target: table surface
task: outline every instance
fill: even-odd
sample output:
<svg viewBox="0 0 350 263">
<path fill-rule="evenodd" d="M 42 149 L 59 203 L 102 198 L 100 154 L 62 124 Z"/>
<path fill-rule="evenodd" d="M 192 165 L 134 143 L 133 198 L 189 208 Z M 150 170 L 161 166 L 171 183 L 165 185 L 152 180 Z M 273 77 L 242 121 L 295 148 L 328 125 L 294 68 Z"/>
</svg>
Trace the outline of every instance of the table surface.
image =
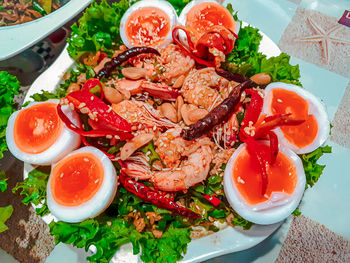
<svg viewBox="0 0 350 263">
<path fill-rule="evenodd" d="M 350 193 L 349 189 L 350 183 L 350 177 L 348 173 L 350 160 L 350 90 L 350 44 L 346 44 L 331 43 L 328 52 L 329 57 L 327 62 L 322 44 L 317 42 L 309 43 L 305 42 L 301 44 L 295 40 L 299 37 L 315 34 L 308 21 L 308 17 L 317 22 L 319 26 L 324 27 L 326 32 L 333 26 L 329 23 L 336 23 L 346 9 L 350 10 L 350 0 L 229 0 L 238 12 L 240 19 L 259 28 L 278 44 L 281 50 L 292 56 L 291 64 L 299 64 L 301 73 L 301 81 L 305 89 L 309 90 L 321 99 L 327 107 L 327 111 L 334 127 L 328 144 L 333 147 L 333 154 L 321 158 L 320 162 L 327 165 L 318 183 L 313 188 L 306 190 L 300 209 L 304 215 L 324 225 L 331 230 L 350 240 Z M 206 261 L 207 263 L 230 262 L 275 262 L 288 231 L 291 219 L 289 218 L 274 234 L 258 245 L 248 250 L 219 257 Z M 55 263 L 62 262 L 62 254 L 65 258 L 65 262 L 85 262 L 85 254 L 80 250 L 60 243 L 47 259 L 46 263 Z M 350 28 L 341 25 L 337 37 L 350 43 Z M 0 250 L 0 262 L 16 262 L 11 258 Z"/>
</svg>

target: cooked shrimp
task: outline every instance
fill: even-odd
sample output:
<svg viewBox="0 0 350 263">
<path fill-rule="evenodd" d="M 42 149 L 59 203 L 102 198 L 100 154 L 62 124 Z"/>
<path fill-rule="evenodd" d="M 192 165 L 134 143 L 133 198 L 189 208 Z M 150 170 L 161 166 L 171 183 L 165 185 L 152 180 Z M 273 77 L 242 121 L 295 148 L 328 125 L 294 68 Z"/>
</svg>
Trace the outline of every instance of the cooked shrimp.
<svg viewBox="0 0 350 263">
<path fill-rule="evenodd" d="M 164 48 L 160 50 L 160 57 L 142 55 L 137 57 L 130 62 L 136 67 L 141 67 L 145 68 L 147 72 L 146 75 L 148 79 L 154 80 L 159 82 L 163 82 L 169 85 L 174 84 L 177 78 L 183 75 L 187 75 L 190 71 L 195 65 L 195 61 L 186 54 L 176 45 L 171 44 Z"/>
<path fill-rule="evenodd" d="M 121 160 L 125 160 L 131 156 L 136 150 L 150 142 L 154 137 L 154 134 L 150 133 L 141 133 L 134 137 L 125 144 L 120 150 L 120 156 Z"/>
<path fill-rule="evenodd" d="M 226 79 L 220 76 L 216 73 L 214 68 L 203 68 L 205 69 L 191 71 L 185 80 L 182 87 L 181 92 L 185 101 L 189 103 L 193 104 L 197 106 L 203 107 L 209 111 L 216 106 L 221 103 L 224 98 L 220 93 L 220 90 L 227 88 L 229 83 Z"/>
<path fill-rule="evenodd" d="M 156 151 L 162 160 L 166 167 L 171 168 L 175 167 L 179 165 L 182 154 L 185 150 L 191 143 L 191 142 L 183 140 L 180 135 L 182 128 L 173 128 L 175 129 L 170 129 L 160 135 L 154 143 L 156 147 Z"/>
<path fill-rule="evenodd" d="M 121 170 L 123 172 L 129 176 L 140 180 L 146 180 L 151 178 L 153 174 L 151 170 L 147 155 L 141 152 L 138 152 L 128 158 L 127 160 L 123 161 L 123 166 Z"/>
<path fill-rule="evenodd" d="M 201 146 L 189 155 L 187 160 L 183 161 L 179 167 L 174 169 L 170 171 L 165 171 L 155 172 L 151 179 L 155 187 L 161 190 L 166 191 L 178 191 L 185 190 L 194 185 L 205 180 L 208 174 L 213 156 L 210 146 Z"/>
</svg>

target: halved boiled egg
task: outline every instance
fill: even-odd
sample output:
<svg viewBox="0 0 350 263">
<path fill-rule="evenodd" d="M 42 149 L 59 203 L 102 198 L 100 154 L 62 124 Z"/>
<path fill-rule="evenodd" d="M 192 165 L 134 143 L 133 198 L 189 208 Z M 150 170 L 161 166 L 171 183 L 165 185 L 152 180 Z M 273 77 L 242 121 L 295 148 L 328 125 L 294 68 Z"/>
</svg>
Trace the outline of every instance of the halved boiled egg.
<svg viewBox="0 0 350 263">
<path fill-rule="evenodd" d="M 80 222 L 88 218 L 92 218 L 103 212 L 111 203 L 116 193 L 117 185 L 117 178 L 115 169 L 109 158 L 101 151 L 93 147 L 83 147 L 71 153 L 57 163 L 53 165 L 47 187 L 47 202 L 49 209 L 54 216 L 60 220 L 67 222 Z"/>
<path fill-rule="evenodd" d="M 302 197 L 305 187 L 306 181 L 302 161 L 293 151 L 285 147 L 281 147 L 274 165 L 267 165 L 268 182 L 266 193 L 262 195 L 262 179 L 259 166 L 247 150 L 246 144 L 241 144 L 231 157 L 226 166 L 224 177 L 224 188 L 226 196 L 230 204 L 238 214 L 247 220 L 257 224 L 272 224 L 281 221 L 290 215 L 297 207 Z M 263 154 L 264 159 L 268 161 L 270 154 L 270 150 L 268 142 L 258 142 L 259 152 Z"/>
<path fill-rule="evenodd" d="M 287 146 L 295 152 L 301 154 L 311 152 L 323 144 L 328 138 L 330 129 L 330 125 L 325 108 L 321 102 L 311 93 L 300 87 L 295 85 L 277 82 L 268 85 L 265 90 L 265 96 L 263 109 L 263 113 L 270 115 L 290 113 L 293 118 L 306 120 L 305 122 L 296 126 L 283 126 L 276 129 L 276 133 L 278 136 L 281 143 Z"/>
<path fill-rule="evenodd" d="M 57 109 L 58 100 L 49 100 L 45 102 L 32 102 L 26 107 L 13 113 L 9 119 L 6 131 L 6 140 L 9 150 L 16 158 L 28 163 L 42 165 L 49 165 L 56 162 L 75 149 L 80 145 L 80 135 L 68 129 L 58 116 Z M 67 106 L 61 108 L 74 124 L 79 125 L 78 115 Z"/>
<path fill-rule="evenodd" d="M 195 31 L 198 35 L 202 35 L 203 33 L 208 31 L 209 28 L 217 25 L 221 25 L 225 27 L 238 35 L 238 32 L 240 27 L 239 23 L 236 23 L 231 13 L 223 6 L 214 0 L 195 0 L 188 3 L 181 13 L 179 17 L 179 22 L 183 25 L 190 28 Z"/>
<path fill-rule="evenodd" d="M 172 29 L 177 23 L 177 14 L 174 8 L 169 2 L 160 0 L 144 0 L 136 3 L 131 6 L 122 17 L 120 25 L 120 33 L 123 43 L 128 47 L 143 46 L 160 47 L 164 47 L 172 42 Z"/>
</svg>

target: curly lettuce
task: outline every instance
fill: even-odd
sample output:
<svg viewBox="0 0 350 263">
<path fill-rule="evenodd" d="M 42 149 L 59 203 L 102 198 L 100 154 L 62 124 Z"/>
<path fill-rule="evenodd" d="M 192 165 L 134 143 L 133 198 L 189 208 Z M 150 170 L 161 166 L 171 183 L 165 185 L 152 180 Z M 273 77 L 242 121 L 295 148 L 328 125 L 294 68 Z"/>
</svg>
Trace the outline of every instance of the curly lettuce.
<svg viewBox="0 0 350 263">
<path fill-rule="evenodd" d="M 23 182 L 19 182 L 12 190 L 13 194 L 20 190 L 21 190 L 20 194 L 24 196 L 24 198 L 21 202 L 27 205 L 31 203 L 37 206 L 39 206 L 36 210 L 37 214 L 41 216 L 48 214 L 49 212 L 46 202 L 46 190 L 49 174 L 41 171 L 36 169 L 29 173 L 27 178 Z"/>
<path fill-rule="evenodd" d="M 6 129 L 8 120 L 10 116 L 15 110 L 14 96 L 18 94 L 20 88 L 20 84 L 17 77 L 11 75 L 5 71 L 0 71 L 0 160 L 3 156 L 3 153 L 8 150 L 6 142 Z"/>
<path fill-rule="evenodd" d="M 331 153 L 332 151 L 332 147 L 327 145 L 323 147 L 320 147 L 314 151 L 310 153 L 301 155 L 302 160 L 305 172 L 306 180 L 306 188 L 308 187 L 312 187 L 318 180 L 323 172 L 324 169 L 326 165 L 321 165 L 317 163 L 318 161 L 324 153 Z"/>
<path fill-rule="evenodd" d="M 117 49 L 118 46 L 122 44 L 119 32 L 119 27 L 121 19 L 123 15 L 130 5 L 129 1 L 125 0 L 120 1 L 111 5 L 108 4 L 106 0 L 102 0 L 101 3 L 93 2 L 85 11 L 82 17 L 79 19 L 78 24 L 75 24 L 71 27 L 72 31 L 70 38 L 67 40 L 69 44 L 68 48 L 68 52 L 71 57 L 76 60 L 79 57 L 86 52 L 96 52 L 100 50 L 111 54 L 112 50 Z"/>
<path fill-rule="evenodd" d="M 13 212 L 13 208 L 12 205 L 11 205 L 4 207 L 0 207 L 0 233 L 5 231 L 9 228 L 5 225 L 5 223 L 11 216 Z"/>
</svg>

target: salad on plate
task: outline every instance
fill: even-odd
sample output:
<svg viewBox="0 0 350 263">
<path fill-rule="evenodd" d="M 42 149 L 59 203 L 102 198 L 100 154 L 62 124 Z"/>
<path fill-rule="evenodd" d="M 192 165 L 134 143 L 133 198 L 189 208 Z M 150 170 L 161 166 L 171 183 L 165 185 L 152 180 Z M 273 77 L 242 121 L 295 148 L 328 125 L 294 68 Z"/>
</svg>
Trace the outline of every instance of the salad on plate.
<svg viewBox="0 0 350 263">
<path fill-rule="evenodd" d="M 57 243 L 61 242 L 95 252 L 87 259 L 92 262 L 109 262 L 121 246 L 130 243 L 143 262 L 175 262 L 182 259 L 192 238 L 199 238 L 227 228 L 242 228 L 248 231 L 254 225 L 268 225 L 280 222 L 292 214 L 299 214 L 298 206 L 306 188 L 316 183 L 324 167 L 316 163 L 323 153 L 330 152 L 330 147 L 324 145 L 330 132 L 330 125 L 324 106 L 314 95 L 301 87 L 299 67 L 288 64 L 290 57 L 286 54 L 268 58 L 258 50 L 262 37 L 257 28 L 244 26 L 230 4 L 225 7 L 213 0 L 176 1 L 144 0 L 133 3 L 123 0 L 110 6 L 106 1 L 92 4 L 72 30 L 67 49 L 71 58 L 75 60 L 75 66 L 67 71 L 60 86 L 52 93 L 44 90 L 31 96 L 33 100 L 11 115 L 6 132 L 8 148 L 16 158 L 37 166 L 13 189 L 26 196 L 23 202 L 34 204 L 40 217 L 50 214 L 55 218 L 48 226 Z M 45 172 L 42 166 L 50 166 L 50 173 Z"/>
</svg>

